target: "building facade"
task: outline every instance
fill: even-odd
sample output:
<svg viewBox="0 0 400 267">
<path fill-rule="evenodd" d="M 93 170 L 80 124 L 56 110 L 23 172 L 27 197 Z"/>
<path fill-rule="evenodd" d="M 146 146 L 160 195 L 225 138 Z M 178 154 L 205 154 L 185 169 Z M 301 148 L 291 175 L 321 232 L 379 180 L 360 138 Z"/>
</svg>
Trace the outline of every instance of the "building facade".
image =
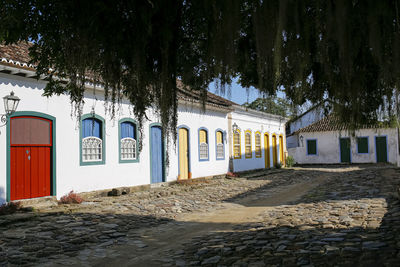
<svg viewBox="0 0 400 267">
<path fill-rule="evenodd" d="M 130 102 L 122 100 L 115 118 L 111 119 L 105 111 L 104 93 L 101 88 L 88 84 L 84 97 L 85 102 L 81 118 L 72 116 L 72 109 L 68 95 L 63 95 L 47 98 L 42 96 L 46 81 L 34 79 L 35 69 L 27 63 L 29 59 L 26 45 L 0 46 L 0 92 L 2 97 L 12 92 L 21 99 L 17 111 L 7 117 L 7 122 L 0 130 L 0 202 L 48 196 L 55 196 L 59 198 L 70 191 L 82 192 L 120 187 L 141 185 L 225 174 L 230 169 L 237 171 L 268 167 L 285 160 L 283 144 L 285 139 L 283 129 L 284 119 L 276 116 L 244 109 L 225 99 L 209 93 L 204 111 L 199 97 L 194 92 L 180 90 L 178 102 L 178 125 L 176 135 L 177 140 L 176 145 L 167 146 L 167 140 L 162 139 L 162 129 L 158 115 L 150 109 L 147 112 L 148 121 L 143 122 L 144 135 L 140 135 L 137 122 L 131 111 Z M 232 129 L 235 123 L 240 127 L 240 144 L 234 144 Z M 234 147 L 245 154 L 234 157 Z M 169 164 L 165 163 L 168 148 Z M 270 161 L 267 165 L 265 155 L 269 156 Z M 265 144 L 266 136 L 270 139 Z M 142 143 L 141 151 L 138 147 Z"/>
<path fill-rule="evenodd" d="M 302 164 L 317 164 L 358 163 L 389 163 L 399 165 L 399 146 L 398 129 L 381 127 L 365 126 L 353 131 L 338 123 L 338 119 L 332 116 L 328 116 L 306 127 L 300 129 L 293 133 L 291 138 L 296 139 L 297 146 L 288 148 L 288 154 L 294 158 L 295 162 Z"/>
<path fill-rule="evenodd" d="M 286 140 L 284 130 L 286 119 L 280 116 L 270 114 L 245 108 L 234 104 L 234 109 L 230 117 L 232 128 L 232 147 L 233 171 L 244 171 L 253 169 L 270 168 L 276 166 L 277 164 L 284 165 L 285 158 Z"/>
</svg>

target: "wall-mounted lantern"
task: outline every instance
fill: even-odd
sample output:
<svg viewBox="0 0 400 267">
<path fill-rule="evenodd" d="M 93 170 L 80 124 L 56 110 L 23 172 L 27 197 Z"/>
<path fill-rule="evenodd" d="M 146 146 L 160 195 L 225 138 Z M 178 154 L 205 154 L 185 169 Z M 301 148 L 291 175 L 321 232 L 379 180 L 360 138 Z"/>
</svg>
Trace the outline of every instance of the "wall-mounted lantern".
<svg viewBox="0 0 400 267">
<path fill-rule="evenodd" d="M 11 94 L 4 97 L 3 98 L 6 115 L 10 115 L 16 111 L 19 103 L 20 102 L 20 98 L 14 95 L 14 93 L 13 91 L 10 93 Z"/>
<path fill-rule="evenodd" d="M 237 126 L 236 122 L 232 125 L 232 129 L 234 133 L 238 130 L 238 124 Z"/>
<path fill-rule="evenodd" d="M 303 141 L 304 137 L 301 135 L 300 137 L 301 147 L 304 147 Z"/>
<path fill-rule="evenodd" d="M 6 125 L 7 121 L 7 116 L 9 116 L 14 113 L 17 109 L 18 105 L 20 101 L 20 98 L 14 95 L 14 94 L 13 90 L 10 94 L 4 97 L 3 96 L 4 108 L 6 113 L 1 115 L 1 122 L 4 124 L 0 126 L 2 126 Z"/>
</svg>

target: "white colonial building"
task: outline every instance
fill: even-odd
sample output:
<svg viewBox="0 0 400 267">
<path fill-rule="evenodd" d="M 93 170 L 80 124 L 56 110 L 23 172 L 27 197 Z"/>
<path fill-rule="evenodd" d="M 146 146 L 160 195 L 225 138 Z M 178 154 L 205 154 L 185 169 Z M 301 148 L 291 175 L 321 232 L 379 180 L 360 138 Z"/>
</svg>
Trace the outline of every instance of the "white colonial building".
<svg viewBox="0 0 400 267">
<path fill-rule="evenodd" d="M 271 168 L 278 164 L 284 165 L 285 157 L 285 145 L 286 141 L 284 133 L 285 124 L 287 120 L 283 117 L 249 109 L 243 107 L 238 105 L 233 105 L 234 109 L 229 118 L 233 127 L 229 132 L 234 135 L 232 136 L 233 166 L 233 171 L 241 171 L 264 168 Z"/>
<path fill-rule="evenodd" d="M 397 128 L 380 127 L 367 125 L 360 127 L 354 131 L 339 122 L 339 118 L 329 114 L 328 116 L 297 130 L 293 133 L 290 133 L 291 147 L 288 146 L 288 154 L 294 157 L 295 162 L 302 164 L 326 164 L 349 163 L 386 163 L 399 164 L 399 137 Z M 291 126 L 287 125 L 287 129 Z"/>
<path fill-rule="evenodd" d="M 169 165 L 166 164 L 166 140 L 162 139 L 162 130 L 159 118 L 151 109 L 146 113 L 149 120 L 144 122 L 144 135 L 140 136 L 137 122 L 132 114 L 129 102 L 123 99 L 115 119 L 110 119 L 104 108 L 105 103 L 102 89 L 88 84 L 81 119 L 71 115 L 70 98 L 66 95 L 55 96 L 48 98 L 42 96 L 46 81 L 36 79 L 34 66 L 29 65 L 28 44 L 7 46 L 0 45 L 0 96 L 4 97 L 12 92 L 21 99 L 16 112 L 7 115 L 5 123 L 0 129 L 0 203 L 7 201 L 47 196 L 55 196 L 59 198 L 70 191 L 81 192 L 127 186 L 133 186 L 225 174 L 230 170 L 237 171 L 268 167 L 284 161 L 284 118 L 242 108 L 230 101 L 209 92 L 204 113 L 199 96 L 194 91 L 180 90 L 179 97 L 177 139 L 177 146 L 169 146 Z M 143 146 L 140 152 L 138 147 L 141 139 Z"/>
</svg>

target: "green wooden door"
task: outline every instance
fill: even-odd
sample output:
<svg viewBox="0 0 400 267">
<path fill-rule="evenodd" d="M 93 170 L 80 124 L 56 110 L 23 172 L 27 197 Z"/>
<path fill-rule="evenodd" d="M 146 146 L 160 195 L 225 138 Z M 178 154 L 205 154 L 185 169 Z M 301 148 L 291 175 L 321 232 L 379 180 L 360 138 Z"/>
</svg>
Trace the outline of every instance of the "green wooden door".
<svg viewBox="0 0 400 267">
<path fill-rule="evenodd" d="M 350 159 L 351 147 L 350 138 L 340 138 L 340 162 L 345 163 L 350 163 L 351 160 Z"/>
<path fill-rule="evenodd" d="M 387 141 L 385 136 L 381 137 L 375 137 L 376 143 L 376 156 L 377 162 L 386 162 L 388 161 L 387 156 Z"/>
</svg>

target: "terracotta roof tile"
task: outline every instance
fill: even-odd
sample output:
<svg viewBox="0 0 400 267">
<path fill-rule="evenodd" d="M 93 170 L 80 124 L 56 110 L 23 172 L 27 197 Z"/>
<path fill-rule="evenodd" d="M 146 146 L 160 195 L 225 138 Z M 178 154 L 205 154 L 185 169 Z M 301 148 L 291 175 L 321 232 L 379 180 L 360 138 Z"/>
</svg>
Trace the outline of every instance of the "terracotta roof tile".
<svg viewBox="0 0 400 267">
<path fill-rule="evenodd" d="M 20 42 L 16 44 L 5 45 L 0 43 L 0 62 L 3 63 L 13 64 L 14 65 L 24 67 L 29 67 L 34 68 L 32 67 L 34 66 L 29 64 L 30 59 L 31 59 L 29 55 L 29 48 L 31 44 L 27 42 Z"/>
<path fill-rule="evenodd" d="M 298 130 L 294 134 L 298 133 L 307 132 L 314 132 L 335 131 L 340 131 L 347 130 L 351 129 L 350 125 L 341 122 L 339 117 L 332 115 L 330 115 L 316 122 Z M 376 124 L 374 125 L 362 124 L 364 125 L 359 125 L 355 128 L 360 129 L 385 128 L 385 125 L 380 125 Z"/>
<path fill-rule="evenodd" d="M 0 44 L 0 64 L 11 65 L 18 68 L 30 68 L 34 69 L 34 66 L 29 64 L 30 59 L 29 52 L 29 47 L 33 44 L 26 42 L 18 42 L 20 43 L 12 44 L 8 45 Z M 191 90 L 188 86 L 184 86 L 180 80 L 177 80 L 178 94 L 177 94 L 179 99 L 196 102 L 197 103 L 201 103 L 201 96 L 199 91 L 195 90 Z M 224 98 L 211 93 L 207 92 L 206 104 L 215 106 L 224 107 L 229 107 L 237 103 L 235 103 Z"/>
</svg>

